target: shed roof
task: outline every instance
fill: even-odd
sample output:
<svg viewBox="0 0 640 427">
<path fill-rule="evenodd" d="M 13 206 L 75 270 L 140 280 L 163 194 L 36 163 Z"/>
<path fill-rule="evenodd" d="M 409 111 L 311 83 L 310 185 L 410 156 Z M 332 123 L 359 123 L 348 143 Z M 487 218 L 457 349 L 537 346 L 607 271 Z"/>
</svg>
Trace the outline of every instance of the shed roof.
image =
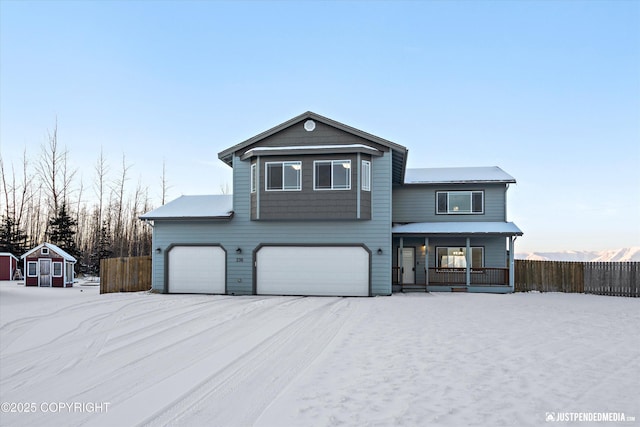
<svg viewBox="0 0 640 427">
<path fill-rule="evenodd" d="M 1 252 L 0 254 L 0 258 L 2 256 L 8 256 L 13 258 L 17 260 L 19 259 L 11 253 L 7 252 Z"/>
<path fill-rule="evenodd" d="M 75 258 L 65 251 L 59 247 L 53 244 L 45 242 L 35 247 L 21 256 L 21 259 L 25 258 L 36 251 L 44 247 L 49 249 L 57 254 L 67 261 L 74 263 L 78 261 Z"/>
<path fill-rule="evenodd" d="M 520 236 L 524 233 L 512 222 L 425 222 L 421 223 L 412 223 L 400 225 L 393 225 L 391 233 L 398 234 L 447 235 L 455 234 L 457 235 L 480 234 L 489 235 Z"/>
<path fill-rule="evenodd" d="M 490 167 L 461 167 L 439 168 L 426 168 L 406 169 L 404 184 L 435 184 L 458 183 L 516 183 L 515 178 L 505 172 L 500 168 L 496 166 Z"/>
<path fill-rule="evenodd" d="M 231 195 L 184 195 L 162 206 L 140 216 L 139 218 L 143 220 L 154 220 L 159 219 L 166 220 L 190 218 L 211 219 L 230 219 L 233 215 L 233 201 Z"/>
</svg>

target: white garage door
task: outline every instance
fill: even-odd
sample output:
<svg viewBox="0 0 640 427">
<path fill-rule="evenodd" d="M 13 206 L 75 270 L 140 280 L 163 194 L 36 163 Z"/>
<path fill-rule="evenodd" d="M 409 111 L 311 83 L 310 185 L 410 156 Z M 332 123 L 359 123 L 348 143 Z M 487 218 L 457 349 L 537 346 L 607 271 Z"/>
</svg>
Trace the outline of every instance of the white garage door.
<svg viewBox="0 0 640 427">
<path fill-rule="evenodd" d="M 257 254 L 256 261 L 256 288 L 258 294 L 283 295 L 351 296 L 369 296 L 369 253 L 362 247 L 274 247 L 268 246 L 260 249 Z"/>
<path fill-rule="evenodd" d="M 225 294 L 225 280 L 226 258 L 224 250 L 218 246 L 174 246 L 168 252 L 168 293 L 192 293 Z"/>
</svg>

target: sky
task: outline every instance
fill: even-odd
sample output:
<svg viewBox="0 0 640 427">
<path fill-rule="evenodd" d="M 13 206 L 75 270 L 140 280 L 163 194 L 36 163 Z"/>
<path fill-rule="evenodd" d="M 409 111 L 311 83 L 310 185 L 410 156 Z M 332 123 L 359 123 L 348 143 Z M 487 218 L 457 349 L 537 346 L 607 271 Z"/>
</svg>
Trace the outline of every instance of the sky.
<svg viewBox="0 0 640 427">
<path fill-rule="evenodd" d="M 103 149 L 114 179 L 124 160 L 130 167 L 128 185 L 147 185 L 155 206 L 160 204 L 162 167 L 165 163 L 169 200 L 184 194 L 217 194 L 232 183 L 232 170 L 216 158 L 219 152 L 308 110 L 408 147 L 408 167 L 499 166 L 518 180 L 508 191 L 508 215 L 525 233 L 516 243 L 516 251 L 599 250 L 640 246 L 640 1 L 325 1 L 279 2 L 167 1 L 0 1 L 0 151 L 5 165 L 20 166 L 23 151 L 35 159 L 57 121 L 59 143 L 67 148 L 70 162 L 77 167 L 88 198 L 99 153 Z"/>
</svg>

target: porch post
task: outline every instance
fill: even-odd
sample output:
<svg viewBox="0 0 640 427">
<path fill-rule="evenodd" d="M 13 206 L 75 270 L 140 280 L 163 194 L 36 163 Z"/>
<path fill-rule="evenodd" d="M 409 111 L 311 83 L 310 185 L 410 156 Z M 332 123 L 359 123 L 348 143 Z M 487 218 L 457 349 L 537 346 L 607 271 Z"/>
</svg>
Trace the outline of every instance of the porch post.
<svg viewBox="0 0 640 427">
<path fill-rule="evenodd" d="M 403 283 L 403 237 L 400 237 L 399 246 L 399 250 L 397 255 L 398 259 L 398 264 L 399 270 L 398 268 L 399 275 L 398 280 L 398 284 L 402 285 Z"/>
<path fill-rule="evenodd" d="M 466 286 L 470 286 L 471 278 L 471 265 L 472 259 L 471 254 L 470 239 L 468 236 L 466 239 Z"/>
<path fill-rule="evenodd" d="M 425 285 L 429 286 L 429 238 L 425 236 L 425 258 L 424 262 L 425 270 Z"/>
<path fill-rule="evenodd" d="M 509 276 L 509 285 L 512 291 L 514 291 L 515 276 L 514 265 L 514 240 L 513 236 L 509 236 L 509 268 L 508 272 Z"/>
</svg>

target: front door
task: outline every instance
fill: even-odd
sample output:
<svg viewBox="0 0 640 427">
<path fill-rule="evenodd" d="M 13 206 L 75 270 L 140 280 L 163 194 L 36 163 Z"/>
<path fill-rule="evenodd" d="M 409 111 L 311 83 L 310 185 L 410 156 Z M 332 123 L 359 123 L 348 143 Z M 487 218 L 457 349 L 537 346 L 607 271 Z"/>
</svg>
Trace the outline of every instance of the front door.
<svg viewBox="0 0 640 427">
<path fill-rule="evenodd" d="M 402 278 L 402 284 L 415 284 L 415 248 L 411 247 L 405 247 L 403 248 L 398 248 L 398 258 L 402 260 L 402 270 L 401 274 Z"/>
<path fill-rule="evenodd" d="M 39 259 L 39 287 L 51 287 L 51 259 Z"/>
</svg>

